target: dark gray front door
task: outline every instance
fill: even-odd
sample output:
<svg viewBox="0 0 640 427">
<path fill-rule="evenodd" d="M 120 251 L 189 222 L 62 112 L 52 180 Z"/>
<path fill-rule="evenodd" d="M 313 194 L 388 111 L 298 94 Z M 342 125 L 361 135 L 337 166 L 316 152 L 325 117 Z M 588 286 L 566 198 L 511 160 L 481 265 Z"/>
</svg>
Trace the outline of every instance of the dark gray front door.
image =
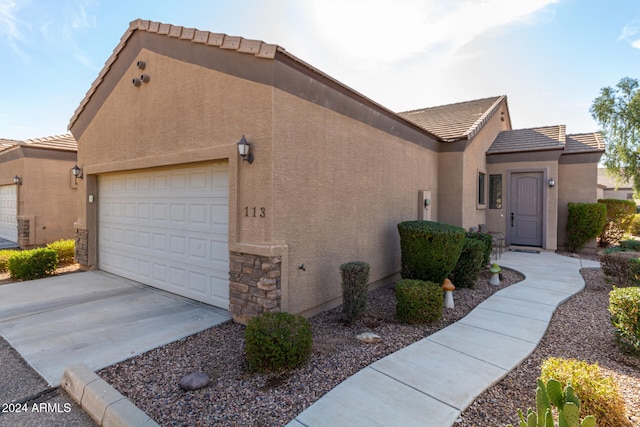
<svg viewBox="0 0 640 427">
<path fill-rule="evenodd" d="M 531 246 L 542 246 L 543 212 L 543 172 L 528 172 L 526 173 L 514 173 L 511 175 L 510 202 L 510 216 L 509 220 L 510 232 L 510 243 L 514 245 Z"/>
</svg>

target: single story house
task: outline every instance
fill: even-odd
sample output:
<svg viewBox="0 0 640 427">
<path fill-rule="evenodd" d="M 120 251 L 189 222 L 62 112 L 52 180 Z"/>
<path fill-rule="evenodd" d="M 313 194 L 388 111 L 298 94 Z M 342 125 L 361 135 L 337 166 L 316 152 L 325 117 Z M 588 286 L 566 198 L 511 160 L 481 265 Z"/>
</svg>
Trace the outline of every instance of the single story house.
<svg viewBox="0 0 640 427">
<path fill-rule="evenodd" d="M 71 171 L 77 160 L 77 143 L 71 134 L 66 134 L 23 141 L 0 139 L 0 238 L 13 242 L 19 247 L 24 248 L 44 245 L 60 239 L 71 239 L 75 236 L 74 223 L 78 200 L 76 192 L 77 186 Z"/>
<path fill-rule="evenodd" d="M 286 311 L 309 316 L 342 303 L 340 264 L 361 259 L 371 265 L 370 288 L 387 284 L 399 278 L 400 252 L 397 224 L 404 220 L 427 219 L 506 233 L 508 242 L 518 245 L 521 231 L 534 228 L 545 237 L 531 244 L 554 251 L 562 237 L 559 218 L 562 203 L 596 198 L 596 165 L 602 148 L 561 135 L 553 147 L 539 150 L 512 129 L 506 95 L 397 114 L 348 87 L 279 47 L 268 43 L 145 20 L 133 21 L 70 121 L 69 128 L 79 144 L 78 161 L 83 177 L 78 187 L 79 207 L 75 226 L 77 261 L 89 268 L 97 268 L 229 310 L 238 323 L 265 311 Z M 517 233 L 508 230 L 510 210 L 524 211 L 518 193 L 541 198 L 543 212 L 535 225 L 524 226 L 526 219 L 516 218 Z M 533 173 L 533 188 L 521 183 L 520 177 Z M 580 193 L 590 178 L 593 195 Z M 584 176 L 572 178 L 576 169 Z M 546 184 L 555 177 L 555 187 Z"/>
<path fill-rule="evenodd" d="M 640 199 L 636 199 L 635 196 L 632 182 L 619 182 L 607 172 L 606 168 L 598 168 L 598 199 L 609 199 L 628 200 L 632 200 L 635 202 L 637 207 L 640 207 Z"/>
</svg>

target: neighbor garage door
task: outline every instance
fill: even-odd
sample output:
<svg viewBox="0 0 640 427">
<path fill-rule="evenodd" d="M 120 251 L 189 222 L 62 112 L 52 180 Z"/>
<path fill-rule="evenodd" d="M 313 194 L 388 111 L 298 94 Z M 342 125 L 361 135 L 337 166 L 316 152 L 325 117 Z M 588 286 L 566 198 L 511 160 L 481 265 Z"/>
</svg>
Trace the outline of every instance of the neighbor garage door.
<svg viewBox="0 0 640 427">
<path fill-rule="evenodd" d="M 4 185 L 0 187 L 0 238 L 6 239 L 16 243 L 18 236 L 17 227 L 17 206 L 16 185 Z"/>
<path fill-rule="evenodd" d="M 144 171 L 98 176 L 98 264 L 100 269 L 112 273 L 209 304 L 228 309 L 228 165 L 224 163 L 203 166 Z"/>
</svg>

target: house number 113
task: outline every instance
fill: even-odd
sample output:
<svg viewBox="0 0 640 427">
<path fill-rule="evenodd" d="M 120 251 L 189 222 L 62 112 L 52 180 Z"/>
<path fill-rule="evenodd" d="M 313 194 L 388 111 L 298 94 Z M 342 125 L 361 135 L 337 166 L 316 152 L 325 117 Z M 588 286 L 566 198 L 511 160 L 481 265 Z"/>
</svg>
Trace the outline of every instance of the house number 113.
<svg viewBox="0 0 640 427">
<path fill-rule="evenodd" d="M 245 217 L 256 217 L 265 218 L 266 216 L 266 208 L 264 207 L 246 207 L 244 208 L 245 212 Z"/>
</svg>

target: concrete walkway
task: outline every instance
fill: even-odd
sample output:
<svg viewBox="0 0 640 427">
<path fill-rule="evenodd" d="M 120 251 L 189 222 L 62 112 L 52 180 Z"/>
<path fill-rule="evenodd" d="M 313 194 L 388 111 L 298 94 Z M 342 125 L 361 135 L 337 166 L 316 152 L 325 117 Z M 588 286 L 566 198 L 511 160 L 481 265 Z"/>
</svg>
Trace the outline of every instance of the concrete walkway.
<svg viewBox="0 0 640 427">
<path fill-rule="evenodd" d="M 228 312 L 127 280 L 120 277 L 97 271 L 89 271 L 0 286 L 0 335 L 52 386 L 59 385 L 66 367 L 83 362 L 94 371 L 217 325 L 230 319 Z"/>
<path fill-rule="evenodd" d="M 555 309 L 563 302 L 584 288 L 584 282 L 578 270 L 583 267 L 599 267 L 599 263 L 547 253 L 506 252 L 498 261 L 500 265 L 519 271 L 526 276 L 525 280 L 497 292 L 456 323 L 376 362 L 341 383 L 289 423 L 287 427 L 354 426 L 448 427 L 453 425 L 463 411 L 482 392 L 496 383 L 531 354 L 544 336 Z"/>
</svg>

